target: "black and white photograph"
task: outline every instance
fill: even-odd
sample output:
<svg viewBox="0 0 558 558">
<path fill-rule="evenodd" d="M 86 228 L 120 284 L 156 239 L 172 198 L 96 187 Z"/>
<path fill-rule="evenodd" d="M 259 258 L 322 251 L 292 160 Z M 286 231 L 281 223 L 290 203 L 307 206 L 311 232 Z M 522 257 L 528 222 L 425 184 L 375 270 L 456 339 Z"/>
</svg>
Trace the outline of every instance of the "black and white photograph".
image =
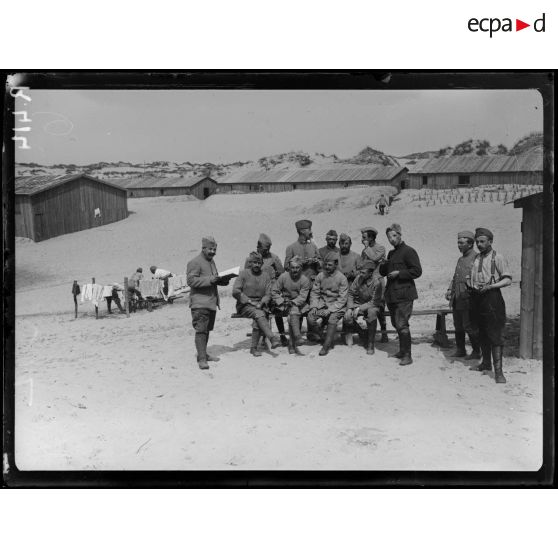
<svg viewBox="0 0 558 558">
<path fill-rule="evenodd" d="M 408 75 L 385 72 L 346 80 L 341 87 L 304 81 L 305 74 L 293 74 L 258 85 L 249 74 L 231 86 L 185 74 L 179 87 L 149 79 L 125 87 L 107 73 L 81 78 L 63 73 L 35 82 L 25 74 L 9 76 L 6 95 L 13 103 L 13 168 L 3 174 L 3 194 L 14 206 L 3 218 L 13 245 L 13 451 L 3 469 L 24 472 L 239 472 L 402 472 L 538 473 L 543 465 L 545 440 L 554 435 L 545 425 L 546 381 L 552 381 L 554 283 L 552 177 L 554 152 L 547 116 L 553 101 L 540 93 L 541 74 L 530 84 L 528 76 L 490 86 L 482 75 L 442 76 L 430 86 L 424 75 L 412 86 Z M 461 78 L 469 80 L 461 88 L 450 85 Z"/>
</svg>

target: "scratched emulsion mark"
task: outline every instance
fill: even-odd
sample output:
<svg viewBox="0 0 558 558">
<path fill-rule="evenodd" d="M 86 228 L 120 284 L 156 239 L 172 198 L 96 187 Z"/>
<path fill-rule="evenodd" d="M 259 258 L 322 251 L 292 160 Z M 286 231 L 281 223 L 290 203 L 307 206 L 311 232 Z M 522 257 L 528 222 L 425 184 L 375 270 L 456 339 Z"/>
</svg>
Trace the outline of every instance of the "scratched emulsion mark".
<svg viewBox="0 0 558 558">
<path fill-rule="evenodd" d="M 43 130 L 50 135 L 59 136 L 69 135 L 74 130 L 74 124 L 69 117 L 61 113 L 46 111 L 34 111 L 31 116 L 40 115 L 51 115 L 57 118 L 47 121 L 43 126 Z M 59 130 L 56 130 L 58 126 Z"/>
<path fill-rule="evenodd" d="M 348 429 L 338 434 L 339 437 L 345 439 L 348 444 L 359 446 L 370 447 L 375 449 L 380 441 L 384 439 L 386 435 L 384 431 L 376 428 L 368 427 L 361 427 L 363 428 L 352 429 Z"/>
</svg>

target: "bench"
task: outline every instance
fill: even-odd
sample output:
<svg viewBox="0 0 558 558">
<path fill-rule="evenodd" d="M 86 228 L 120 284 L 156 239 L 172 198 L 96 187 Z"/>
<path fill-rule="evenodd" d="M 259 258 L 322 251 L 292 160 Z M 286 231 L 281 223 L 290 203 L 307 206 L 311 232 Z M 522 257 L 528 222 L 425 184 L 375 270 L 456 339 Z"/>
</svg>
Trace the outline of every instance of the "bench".
<svg viewBox="0 0 558 558">
<path fill-rule="evenodd" d="M 447 330 L 446 325 L 446 316 L 453 313 L 450 308 L 440 308 L 438 309 L 413 310 L 412 315 L 415 316 L 425 316 L 432 315 L 436 316 L 434 339 L 434 344 L 438 345 L 445 348 L 452 346 L 447 335 L 449 333 L 451 334 L 456 333 L 452 330 Z M 233 313 L 230 318 L 244 318 L 238 314 Z M 389 311 L 385 310 L 385 317 L 390 316 Z M 387 333 L 397 333 L 393 330 L 388 330 Z"/>
</svg>

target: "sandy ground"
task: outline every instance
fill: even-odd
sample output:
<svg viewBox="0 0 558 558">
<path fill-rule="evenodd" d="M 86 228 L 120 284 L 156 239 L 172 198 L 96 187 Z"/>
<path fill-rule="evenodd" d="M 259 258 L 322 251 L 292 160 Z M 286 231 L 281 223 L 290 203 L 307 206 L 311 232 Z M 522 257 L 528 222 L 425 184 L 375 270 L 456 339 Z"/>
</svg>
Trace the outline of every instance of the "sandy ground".
<svg viewBox="0 0 558 558">
<path fill-rule="evenodd" d="M 222 358 L 206 374 L 197 369 L 187 297 L 149 312 L 107 315 L 104 303 L 97 321 L 92 306 L 83 304 L 74 320 L 71 281 L 107 283 L 121 280 L 141 264 L 146 270 L 152 263 L 181 274 L 187 261 L 199 252 L 200 236 L 213 233 L 219 244 L 216 260 L 219 270 L 241 265 L 262 231 L 272 236 L 274 252 L 283 257 L 286 245 L 295 240 L 294 220 L 304 217 L 313 219 L 316 242 L 321 247 L 327 229 L 350 233 L 359 252 L 359 228 L 366 225 L 377 226 L 383 244 L 385 226 L 395 220 L 402 225 L 406 242 L 418 250 L 425 274 L 416 282 L 420 295 L 415 308 L 445 306 L 444 295 L 458 256 L 455 232 L 487 225 L 495 232 L 495 248 L 508 256 L 515 281 L 504 293 L 510 319 L 519 313 L 521 211 L 497 204 L 469 204 L 417 208 L 404 192 L 387 217 L 375 216 L 369 191 L 357 189 L 269 194 L 214 196 L 203 202 L 173 198 L 129 199 L 130 217 L 123 221 L 37 243 L 20 238 L 16 242 L 16 463 L 21 470 L 131 469 L 266 469 L 537 470 L 542 460 L 542 363 L 517 358 L 516 337 L 511 337 L 504 364 L 509 383 L 503 386 L 449 356 L 452 351 L 430 346 L 434 317 L 412 319 L 417 344 L 413 347 L 414 366 L 401 367 L 386 355 L 397 350 L 394 335 L 369 358 L 361 347 L 338 344 L 327 357 L 318 357 L 319 346 L 303 346 L 304 357 L 290 356 L 283 347 L 256 359 L 249 355 L 249 321 L 230 319 L 234 306 L 230 287 L 222 289 L 222 308 L 209 343 L 210 352 Z"/>
</svg>

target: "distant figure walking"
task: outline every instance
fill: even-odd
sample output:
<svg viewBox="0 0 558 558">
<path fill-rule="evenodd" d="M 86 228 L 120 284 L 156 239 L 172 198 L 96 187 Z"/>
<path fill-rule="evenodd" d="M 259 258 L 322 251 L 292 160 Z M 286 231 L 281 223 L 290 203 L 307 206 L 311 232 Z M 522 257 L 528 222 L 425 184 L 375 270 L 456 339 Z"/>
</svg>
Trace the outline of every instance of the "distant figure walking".
<svg viewBox="0 0 558 558">
<path fill-rule="evenodd" d="M 379 199 L 376 203 L 375 205 L 376 209 L 380 209 L 379 210 L 380 215 L 384 215 L 386 212 L 387 208 L 389 204 L 384 194 L 381 194 L 380 198 Z"/>
</svg>

